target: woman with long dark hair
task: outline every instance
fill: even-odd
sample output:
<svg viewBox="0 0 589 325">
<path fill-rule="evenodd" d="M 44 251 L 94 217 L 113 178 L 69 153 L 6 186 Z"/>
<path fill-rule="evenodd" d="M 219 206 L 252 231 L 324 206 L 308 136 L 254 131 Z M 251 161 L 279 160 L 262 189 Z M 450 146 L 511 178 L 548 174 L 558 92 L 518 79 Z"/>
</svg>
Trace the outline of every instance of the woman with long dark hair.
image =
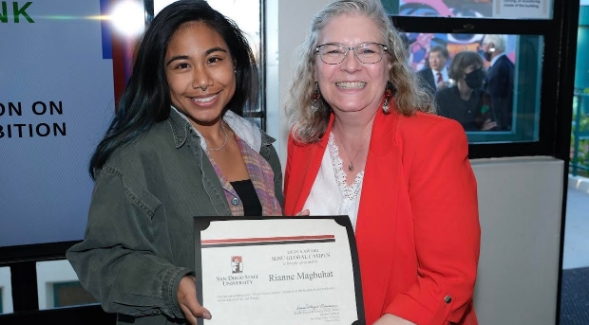
<svg viewBox="0 0 589 325">
<path fill-rule="evenodd" d="M 145 324 L 196 323 L 196 317 L 211 318 L 210 312 L 197 302 L 194 274 L 193 216 L 282 215 L 281 167 L 271 138 L 241 116 L 243 109 L 257 104 L 257 72 L 252 52 L 239 28 L 230 20 L 211 8 L 205 1 L 181 0 L 166 7 L 151 22 L 139 45 L 132 74 L 112 123 L 91 159 L 90 172 L 95 182 L 85 239 L 68 250 L 67 255 L 82 284 L 102 305 L 105 311 L 118 314 L 118 324 Z"/>
</svg>

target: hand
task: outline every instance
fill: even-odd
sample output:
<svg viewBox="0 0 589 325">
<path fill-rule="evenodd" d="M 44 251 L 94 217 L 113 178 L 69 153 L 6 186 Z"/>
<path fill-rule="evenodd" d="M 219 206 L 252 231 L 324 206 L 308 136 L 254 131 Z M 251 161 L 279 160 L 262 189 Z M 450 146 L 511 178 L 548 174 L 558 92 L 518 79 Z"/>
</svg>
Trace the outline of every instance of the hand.
<svg viewBox="0 0 589 325">
<path fill-rule="evenodd" d="M 310 211 L 309 209 L 305 209 L 301 211 L 294 216 L 308 216 L 310 215 Z"/>
<path fill-rule="evenodd" d="M 406 320 L 397 316 L 390 314 L 385 314 L 376 321 L 373 325 L 417 325 L 414 323 Z"/>
<path fill-rule="evenodd" d="M 186 276 L 181 279 L 178 290 L 177 296 L 180 307 L 185 317 L 191 325 L 197 325 L 196 318 L 201 317 L 205 319 L 211 319 L 212 317 L 209 311 L 205 308 L 201 306 L 196 297 L 196 291 L 195 278 L 192 276 Z"/>
<path fill-rule="evenodd" d="M 488 119 L 482 124 L 481 130 L 487 131 L 485 130 L 490 130 L 497 127 L 497 123 Z"/>
</svg>

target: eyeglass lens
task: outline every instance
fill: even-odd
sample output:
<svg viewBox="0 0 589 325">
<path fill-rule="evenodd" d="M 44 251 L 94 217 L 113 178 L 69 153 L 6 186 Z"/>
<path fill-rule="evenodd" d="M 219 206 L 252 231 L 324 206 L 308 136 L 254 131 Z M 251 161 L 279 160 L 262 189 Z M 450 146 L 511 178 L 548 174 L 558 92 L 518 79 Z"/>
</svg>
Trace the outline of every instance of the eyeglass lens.
<svg viewBox="0 0 589 325">
<path fill-rule="evenodd" d="M 318 48 L 322 61 L 328 64 L 338 64 L 342 62 L 348 53 L 350 49 L 354 50 L 355 54 L 361 63 L 370 64 L 378 63 L 382 59 L 383 49 L 380 44 L 372 43 L 366 43 L 350 48 L 336 44 L 327 44 L 323 45 Z"/>
</svg>

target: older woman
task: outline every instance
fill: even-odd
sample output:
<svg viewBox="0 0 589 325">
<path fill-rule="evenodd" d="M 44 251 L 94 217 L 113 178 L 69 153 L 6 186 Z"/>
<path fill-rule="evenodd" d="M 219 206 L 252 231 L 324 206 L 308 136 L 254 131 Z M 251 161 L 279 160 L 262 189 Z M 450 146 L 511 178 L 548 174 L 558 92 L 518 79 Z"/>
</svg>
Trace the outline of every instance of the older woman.
<svg viewBox="0 0 589 325">
<path fill-rule="evenodd" d="M 302 46 L 297 71 L 297 78 L 293 82 L 287 107 L 292 127 L 289 139 L 285 183 L 285 214 L 294 214 L 308 209 L 311 215 L 348 215 L 354 226 L 360 264 L 365 312 L 367 324 L 477 324 L 472 302 L 479 255 L 480 235 L 475 179 L 467 155 L 468 146 L 464 131 L 457 122 L 431 114 L 434 105 L 426 93 L 418 88 L 415 76 L 408 67 L 402 41 L 387 17 L 379 0 L 338 0 L 328 5 L 313 19 L 311 33 Z"/>
<path fill-rule="evenodd" d="M 481 88 L 486 74 L 483 70 L 483 61 L 480 55 L 474 52 L 467 51 L 456 54 L 453 59 L 449 69 L 449 76 L 457 82 L 454 86 L 440 91 L 436 94 L 436 99 L 439 115 L 457 120 L 463 127 L 467 131 L 492 130 L 497 128 L 495 116 L 490 97 L 485 91 Z"/>
</svg>

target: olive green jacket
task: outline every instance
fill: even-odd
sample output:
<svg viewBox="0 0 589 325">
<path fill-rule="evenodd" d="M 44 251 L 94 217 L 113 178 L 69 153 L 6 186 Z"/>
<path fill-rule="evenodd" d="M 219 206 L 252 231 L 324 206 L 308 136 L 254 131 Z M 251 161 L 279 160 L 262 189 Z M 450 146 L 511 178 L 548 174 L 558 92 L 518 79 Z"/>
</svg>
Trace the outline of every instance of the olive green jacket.
<svg viewBox="0 0 589 325">
<path fill-rule="evenodd" d="M 92 197 L 84 241 L 71 247 L 66 254 L 84 288 L 100 302 L 105 311 L 118 314 L 117 324 L 184 324 L 185 320 L 177 301 L 177 290 L 182 277 L 193 273 L 194 265 L 193 216 L 230 216 L 231 212 L 220 181 L 200 143 L 200 137 L 185 119 L 172 109 L 168 120 L 157 124 L 125 147 L 116 150 L 97 174 L 95 186 Z M 259 153 L 267 160 L 273 169 L 275 195 L 282 206 L 282 174 L 279 159 L 271 143 L 275 140 L 260 131 L 262 139 Z"/>
</svg>

